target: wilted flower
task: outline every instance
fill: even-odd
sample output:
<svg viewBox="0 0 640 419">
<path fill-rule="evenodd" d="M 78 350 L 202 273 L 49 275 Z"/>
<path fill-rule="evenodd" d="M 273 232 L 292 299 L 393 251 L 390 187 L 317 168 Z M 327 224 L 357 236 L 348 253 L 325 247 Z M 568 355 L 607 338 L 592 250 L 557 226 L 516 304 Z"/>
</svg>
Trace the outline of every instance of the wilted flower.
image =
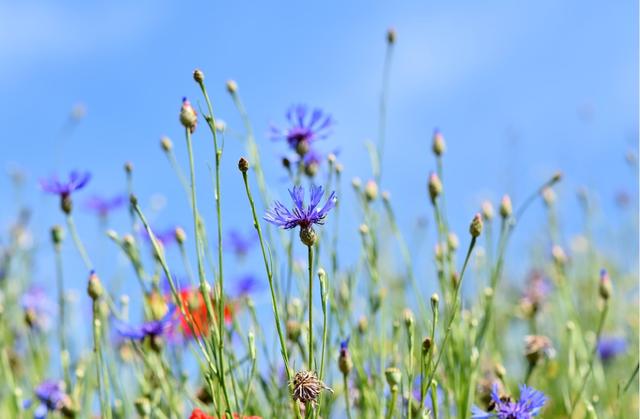
<svg viewBox="0 0 640 419">
<path fill-rule="evenodd" d="M 110 198 L 105 198 L 98 196 L 94 196 L 88 199 L 85 203 L 85 208 L 90 211 L 94 212 L 101 217 L 105 217 L 112 211 L 123 206 L 127 200 L 124 195 L 117 195 Z"/>
<path fill-rule="evenodd" d="M 315 372 L 302 370 L 296 373 L 293 380 L 293 399 L 305 404 L 311 403 L 313 406 L 317 402 L 317 398 L 322 390 L 328 390 L 333 393 L 333 390 L 327 386 L 316 376 Z"/>
<path fill-rule="evenodd" d="M 290 125 L 288 129 L 281 130 L 273 126 L 271 128 L 271 137 L 274 139 L 286 139 L 290 147 L 300 155 L 305 155 L 314 141 L 326 138 L 330 133 L 330 129 L 333 124 L 332 117 L 324 112 L 320 109 L 316 108 L 310 111 L 305 105 L 296 105 L 289 108 L 287 112 L 286 117 Z"/>
<path fill-rule="evenodd" d="M 624 338 L 620 337 L 601 337 L 597 344 L 597 352 L 599 357 L 604 364 L 610 361 L 614 358 L 626 352 L 628 346 L 627 342 Z"/>
<path fill-rule="evenodd" d="M 525 314 L 532 315 L 538 312 L 538 311 L 546 299 L 552 288 L 550 281 L 537 271 L 533 271 L 529 276 L 526 287 L 524 291 L 523 296 L 520 302 L 520 305 Z"/>
<path fill-rule="evenodd" d="M 304 203 L 304 188 L 301 186 L 294 186 L 293 190 L 288 191 L 295 205 L 292 211 L 288 210 L 280 201 L 275 201 L 273 209 L 266 212 L 264 219 L 268 222 L 286 229 L 290 229 L 300 226 L 300 235 L 301 239 L 305 245 L 310 246 L 314 244 L 316 239 L 315 233 L 313 229 L 313 224 L 323 224 L 326 216 L 331 209 L 335 206 L 336 200 L 335 192 L 332 192 L 324 205 L 320 209 L 318 206 L 324 194 L 323 187 L 311 185 L 310 200 L 309 206 L 305 208 Z"/>
<path fill-rule="evenodd" d="M 472 407 L 472 419 L 498 418 L 499 419 L 529 419 L 538 415 L 546 402 L 547 398 L 543 393 L 525 385 L 520 385 L 520 400 L 514 401 L 509 397 L 500 397 L 498 386 L 495 382 L 491 394 L 491 400 L 489 412 L 483 411 L 476 406 Z"/>
</svg>

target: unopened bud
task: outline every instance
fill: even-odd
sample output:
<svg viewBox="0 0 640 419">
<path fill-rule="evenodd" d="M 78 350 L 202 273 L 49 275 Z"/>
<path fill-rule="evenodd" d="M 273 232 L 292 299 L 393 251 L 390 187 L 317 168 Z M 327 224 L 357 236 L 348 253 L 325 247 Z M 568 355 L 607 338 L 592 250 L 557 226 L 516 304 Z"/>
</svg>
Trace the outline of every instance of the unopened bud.
<svg viewBox="0 0 640 419">
<path fill-rule="evenodd" d="M 386 380 L 390 388 L 392 388 L 396 387 L 400 384 L 402 377 L 401 372 L 398 368 L 394 367 L 390 367 L 385 370 L 385 374 Z"/>
<path fill-rule="evenodd" d="M 413 312 L 410 309 L 406 308 L 403 312 L 403 318 L 405 325 L 407 328 L 411 328 L 413 326 L 414 322 L 415 321 Z"/>
<path fill-rule="evenodd" d="M 430 175 L 428 183 L 428 189 L 429 193 L 432 203 L 435 202 L 436 198 L 442 193 L 443 186 L 437 174 L 435 172 Z"/>
<path fill-rule="evenodd" d="M 503 219 L 505 219 L 511 216 L 512 212 L 512 204 L 509 195 L 504 195 L 502 198 L 499 210 L 500 214 Z"/>
<path fill-rule="evenodd" d="M 133 163 L 129 161 L 126 161 L 124 165 L 124 169 L 127 174 L 131 174 L 133 171 Z"/>
<path fill-rule="evenodd" d="M 433 136 L 432 145 L 432 149 L 433 153 L 437 156 L 441 156 L 446 150 L 446 147 L 443 136 L 439 130 L 435 130 Z"/>
<path fill-rule="evenodd" d="M 376 199 L 378 195 L 378 187 L 377 183 L 373 180 L 369 180 L 366 184 L 364 190 L 364 194 L 367 201 L 372 201 Z"/>
<path fill-rule="evenodd" d="M 548 207 L 552 206 L 555 201 L 556 197 L 555 193 L 552 188 L 548 187 L 544 187 L 541 193 L 543 200 L 546 206 Z"/>
<path fill-rule="evenodd" d="M 424 355 L 428 354 L 432 346 L 432 342 L 430 337 L 427 337 L 423 340 L 422 345 L 422 351 Z"/>
<path fill-rule="evenodd" d="M 366 316 L 361 316 L 358 320 L 358 332 L 359 330 L 360 334 L 364 334 L 367 331 L 368 327 L 368 320 Z"/>
<path fill-rule="evenodd" d="M 103 288 L 100 280 L 96 273 L 93 270 L 90 274 L 88 282 L 88 286 L 87 290 L 88 294 L 92 300 L 97 300 L 102 296 L 103 292 Z"/>
<path fill-rule="evenodd" d="M 193 77 L 194 79 L 198 84 L 202 84 L 204 80 L 204 76 L 203 72 L 199 69 L 195 69 L 193 73 Z"/>
<path fill-rule="evenodd" d="M 447 241 L 448 246 L 449 250 L 454 251 L 459 247 L 459 240 L 456 234 L 452 232 L 448 234 Z"/>
<path fill-rule="evenodd" d="M 185 97 L 183 99 L 179 117 L 180 123 L 192 133 L 195 131 L 197 123 L 197 114 L 195 110 L 192 106 L 188 99 Z"/>
<path fill-rule="evenodd" d="M 432 308 L 434 311 L 438 310 L 439 301 L 439 297 L 437 293 L 433 293 L 430 299 Z"/>
<path fill-rule="evenodd" d="M 238 165 L 239 170 L 243 173 L 245 173 L 248 171 L 249 167 L 249 162 L 243 157 L 242 156 L 239 160 Z"/>
<path fill-rule="evenodd" d="M 237 84 L 233 79 L 232 81 L 231 79 L 226 82 L 226 87 L 228 92 L 233 95 L 234 94 L 236 93 L 238 88 Z"/>
<path fill-rule="evenodd" d="M 352 187 L 357 190 L 359 190 L 361 186 L 361 179 L 358 177 L 354 177 L 352 180 Z"/>
<path fill-rule="evenodd" d="M 612 286 L 609 275 L 606 269 L 602 269 L 600 273 L 599 292 L 600 295 L 603 300 L 607 300 L 611 297 L 612 291 Z"/>
<path fill-rule="evenodd" d="M 565 264 L 567 260 L 567 258 L 566 254 L 564 250 L 561 246 L 557 245 L 553 245 L 551 253 L 554 261 L 557 265 L 561 266 Z"/>
<path fill-rule="evenodd" d="M 167 136 L 161 138 L 161 147 L 165 152 L 169 152 L 172 150 L 173 146 L 172 142 Z"/>
<path fill-rule="evenodd" d="M 391 195 L 389 191 L 383 191 L 381 195 L 382 198 L 384 202 L 389 202 L 391 198 Z"/>
<path fill-rule="evenodd" d="M 368 235 L 369 231 L 369 227 L 365 224 L 361 224 L 359 228 L 359 230 L 360 234 L 364 236 Z"/>
<path fill-rule="evenodd" d="M 59 225 L 54 225 L 51 229 L 51 238 L 54 245 L 59 246 L 62 242 L 64 239 L 64 229 Z"/>
<path fill-rule="evenodd" d="M 554 174 L 550 180 L 549 182 L 549 186 L 551 186 L 556 183 L 560 181 L 562 178 L 562 172 L 558 171 L 554 173 Z"/>
<path fill-rule="evenodd" d="M 300 238 L 303 244 L 310 247 L 314 245 L 316 243 L 317 239 L 317 235 L 314 229 L 310 226 L 306 227 L 301 227 L 300 230 Z"/>
<path fill-rule="evenodd" d="M 183 244 L 186 240 L 186 233 L 183 228 L 180 227 L 176 227 L 174 232 L 175 238 L 178 244 Z"/>
<path fill-rule="evenodd" d="M 396 41 L 397 34 L 395 28 L 392 27 L 387 30 L 387 42 L 390 44 L 394 44 Z"/>
<path fill-rule="evenodd" d="M 477 213 L 472 220 L 471 225 L 470 223 L 469 231 L 472 237 L 477 237 L 481 235 L 483 227 L 483 223 L 481 215 Z"/>
<path fill-rule="evenodd" d="M 287 337 L 291 342 L 296 343 L 297 343 L 301 333 L 301 326 L 299 322 L 295 320 L 288 320 L 286 323 L 286 331 Z"/>
<path fill-rule="evenodd" d="M 494 215 L 494 210 L 493 206 L 490 201 L 484 201 L 481 206 L 482 210 L 482 214 L 484 218 L 484 219 L 488 221 L 492 219 Z"/>
</svg>

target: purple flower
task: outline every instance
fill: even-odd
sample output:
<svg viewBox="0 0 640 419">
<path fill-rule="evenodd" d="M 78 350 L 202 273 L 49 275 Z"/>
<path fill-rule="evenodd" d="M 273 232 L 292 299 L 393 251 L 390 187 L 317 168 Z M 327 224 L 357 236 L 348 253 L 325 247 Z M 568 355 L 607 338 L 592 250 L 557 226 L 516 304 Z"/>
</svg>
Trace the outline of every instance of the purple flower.
<svg viewBox="0 0 640 419">
<path fill-rule="evenodd" d="M 290 147 L 295 150 L 300 155 L 305 155 L 311 143 L 317 140 L 326 138 L 330 133 L 330 129 L 334 122 L 329 114 L 324 113 L 321 109 L 317 108 L 310 110 L 304 105 L 294 105 L 287 110 L 286 117 L 289 123 L 289 128 L 282 130 L 274 126 L 271 127 L 271 135 L 272 139 L 286 139 Z"/>
<path fill-rule="evenodd" d="M 552 290 L 552 286 L 549 280 L 538 271 L 533 270 L 529 276 L 526 287 L 523 294 L 522 302 L 532 308 L 534 312 L 540 308 Z"/>
<path fill-rule="evenodd" d="M 350 337 L 347 337 L 346 339 L 340 342 L 340 356 L 344 356 L 342 355 L 348 353 L 348 347 L 350 339 Z"/>
<path fill-rule="evenodd" d="M 309 206 L 305 208 L 304 203 L 304 188 L 301 186 L 294 186 L 293 190 L 288 191 L 295 205 L 291 211 L 284 206 L 281 202 L 275 200 L 274 208 L 265 214 L 264 219 L 268 222 L 286 229 L 291 229 L 299 226 L 304 229 L 312 227 L 313 224 L 323 224 L 326 216 L 331 209 L 335 206 L 336 200 L 335 192 L 332 192 L 323 207 L 317 208 L 324 194 L 323 187 L 311 185 L 310 200 Z"/>
<path fill-rule="evenodd" d="M 60 195 L 62 197 L 68 197 L 73 192 L 83 188 L 89 181 L 92 175 L 88 172 L 83 172 L 73 171 L 69 174 L 69 178 L 67 182 L 61 182 L 55 175 L 47 179 L 40 179 L 40 186 L 43 191 L 48 193 Z"/>
<path fill-rule="evenodd" d="M 489 413 L 483 411 L 476 406 L 472 407 L 472 419 L 496 418 L 501 419 L 531 419 L 539 414 L 547 399 L 543 393 L 525 385 L 520 385 L 520 399 L 514 402 L 510 397 L 500 397 L 498 389 L 498 385 L 495 382 L 491 393 L 492 405 L 491 412 Z"/>
<path fill-rule="evenodd" d="M 625 339 L 621 337 L 601 337 L 597 344 L 597 353 L 604 364 L 610 361 L 615 357 L 626 352 L 627 348 L 627 343 Z"/>
<path fill-rule="evenodd" d="M 49 379 L 44 381 L 36 387 L 35 394 L 40 403 L 34 413 L 34 418 L 39 419 L 45 418 L 49 412 L 53 412 L 62 410 L 65 407 L 70 405 L 71 401 L 69 397 L 63 389 L 63 383 L 59 381 Z M 32 402 L 31 400 L 26 400 L 23 405 L 26 410 L 31 406 Z"/>
<path fill-rule="evenodd" d="M 258 237 L 257 233 L 254 229 L 246 235 L 244 235 L 236 229 L 228 231 L 227 235 L 227 239 L 225 242 L 225 247 L 239 257 L 244 257 L 255 243 Z"/>
<path fill-rule="evenodd" d="M 122 321 L 116 320 L 116 328 L 120 335 L 127 338 L 135 340 L 142 340 L 147 337 L 151 338 L 163 335 L 167 331 L 173 326 L 175 320 L 174 315 L 176 307 L 172 306 L 164 316 L 162 319 L 145 322 L 137 326 L 131 325 Z"/>
<path fill-rule="evenodd" d="M 32 284 L 21 297 L 21 304 L 24 311 L 29 314 L 29 318 L 34 322 L 31 326 L 35 326 L 39 329 L 46 330 L 49 328 L 51 317 L 54 311 L 54 304 L 47 295 L 43 288 Z"/>
<path fill-rule="evenodd" d="M 118 195 L 110 198 L 105 198 L 98 196 L 94 196 L 88 199 L 85 203 L 85 208 L 90 211 L 97 213 L 100 217 L 105 217 L 112 211 L 122 206 L 126 201 L 125 195 Z"/>
<path fill-rule="evenodd" d="M 259 282 L 254 275 L 249 274 L 236 278 L 235 283 L 235 292 L 236 296 L 241 297 L 245 296 L 253 292 L 257 288 L 259 287 Z"/>
</svg>

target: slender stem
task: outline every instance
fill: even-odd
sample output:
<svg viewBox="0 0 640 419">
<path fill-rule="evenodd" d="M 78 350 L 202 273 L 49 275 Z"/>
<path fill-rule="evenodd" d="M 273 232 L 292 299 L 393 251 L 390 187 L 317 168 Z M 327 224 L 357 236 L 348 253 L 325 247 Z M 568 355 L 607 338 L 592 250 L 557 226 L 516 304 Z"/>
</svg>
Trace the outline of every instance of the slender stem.
<svg viewBox="0 0 640 419">
<path fill-rule="evenodd" d="M 66 338 L 65 328 L 66 324 L 66 312 L 65 307 L 66 303 L 64 293 L 64 284 L 62 260 L 60 252 L 60 244 L 54 244 L 55 257 L 58 298 L 59 320 L 58 331 L 60 343 L 60 355 L 66 388 L 71 388 L 71 378 L 69 368 L 69 353 Z"/>
<path fill-rule="evenodd" d="M 105 382 L 107 379 L 104 375 L 105 367 L 102 351 L 101 338 L 101 321 L 99 311 L 99 302 L 96 298 L 93 302 L 93 333 L 94 347 L 93 349 L 97 359 L 96 365 L 101 414 L 107 418 L 111 418 L 110 400 L 108 387 Z"/>
<path fill-rule="evenodd" d="M 308 294 L 308 362 L 308 367 L 310 371 L 314 371 L 313 360 L 313 292 L 313 246 L 308 246 L 308 280 L 309 278 L 308 287 L 309 287 Z"/>
<path fill-rule="evenodd" d="M 343 374 L 343 382 L 344 388 L 345 402 L 347 417 L 348 419 L 352 419 L 351 412 L 350 401 L 349 396 L 348 375 L 349 374 Z"/>
<path fill-rule="evenodd" d="M 626 393 L 626 392 L 630 387 L 635 378 L 638 375 L 640 367 L 640 363 L 637 363 L 637 364 L 634 371 L 627 382 L 622 391 L 622 394 Z"/>
<path fill-rule="evenodd" d="M 215 316 L 209 295 L 209 287 L 205 277 L 204 266 L 202 258 L 202 249 L 200 240 L 199 213 L 197 209 L 194 163 L 191 136 L 191 132 L 189 128 L 185 128 L 186 139 L 189 158 L 191 185 L 191 194 L 192 208 L 194 223 L 194 231 L 198 268 L 200 286 L 200 290 L 204 299 L 209 319 L 215 325 Z M 225 380 L 223 357 L 219 345 L 218 362 L 218 378 L 223 391 L 226 405 L 226 409 L 229 414 L 231 407 Z M 224 317 L 219 315 L 222 327 L 224 324 Z M 224 338 L 223 332 L 224 326 L 220 332 L 220 339 Z M 224 310 L 223 303 L 219 299 L 218 304 L 222 305 L 222 310 Z"/>
<path fill-rule="evenodd" d="M 391 388 L 391 392 L 387 411 L 385 418 L 388 419 L 392 418 L 395 410 L 398 389 L 397 385 L 395 385 Z"/>
<path fill-rule="evenodd" d="M 427 388 L 430 387 L 439 364 L 443 353 L 444 353 L 448 339 L 451 333 L 452 325 L 458 311 L 459 301 L 459 293 L 469 259 L 476 242 L 476 237 L 472 237 L 472 238 L 467 252 L 458 283 L 454 290 L 453 303 L 454 305 L 447 326 L 444 338 L 434 365 L 427 381 Z"/>
<path fill-rule="evenodd" d="M 574 412 L 578 402 L 584 391 L 589 378 L 593 370 L 593 366 L 597 353 L 598 343 L 601 337 L 603 326 L 605 321 L 609 306 L 608 301 L 604 301 L 604 306 L 601 313 L 596 333 L 596 337 L 592 351 L 590 355 L 589 362 L 589 366 L 586 374 L 582 379 L 582 383 L 578 392 L 574 398 L 572 403 L 570 412 L 568 417 L 573 417 Z"/>
<path fill-rule="evenodd" d="M 292 373 L 289 364 L 288 354 L 281 323 L 278 306 L 274 289 L 273 274 L 270 264 L 268 254 L 264 240 L 261 227 L 257 215 L 255 205 L 250 189 L 248 181 L 247 173 L 243 171 L 242 175 L 245 188 L 251 209 L 254 225 L 257 230 L 266 273 L 269 284 L 273 312 L 282 355 L 289 384 L 289 394 L 293 398 L 292 387 Z M 293 403 L 295 416 L 300 418 L 300 413 L 298 404 L 294 399 Z"/>
<path fill-rule="evenodd" d="M 383 70 L 382 81 L 382 85 L 379 108 L 379 128 L 378 155 L 378 169 L 375 174 L 376 181 L 379 185 L 382 173 L 382 157 L 384 153 L 384 149 L 386 133 L 386 120 L 390 71 L 392 59 L 394 43 L 388 41 L 387 45 Z"/>
<path fill-rule="evenodd" d="M 93 265 L 89 257 L 83 244 L 78 235 L 72 215 L 68 214 L 66 218 L 69 231 L 72 237 L 72 239 L 85 265 L 88 270 L 93 270 Z"/>
</svg>

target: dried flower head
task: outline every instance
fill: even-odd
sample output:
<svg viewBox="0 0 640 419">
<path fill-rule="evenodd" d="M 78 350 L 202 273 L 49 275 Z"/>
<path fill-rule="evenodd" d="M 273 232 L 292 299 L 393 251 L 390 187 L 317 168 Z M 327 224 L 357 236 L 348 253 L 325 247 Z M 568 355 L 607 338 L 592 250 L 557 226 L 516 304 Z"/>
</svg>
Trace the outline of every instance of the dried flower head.
<svg viewBox="0 0 640 419">
<path fill-rule="evenodd" d="M 333 390 L 324 384 L 317 376 L 315 372 L 303 370 L 296 373 L 293 380 L 293 399 L 305 404 L 310 404 L 315 405 L 322 390 L 327 390 L 333 393 Z"/>
<path fill-rule="evenodd" d="M 555 352 L 551 341 L 548 337 L 540 335 L 529 335 L 525 337 L 525 355 L 530 364 L 534 365 L 541 360 L 550 358 L 554 356 Z"/>
</svg>

